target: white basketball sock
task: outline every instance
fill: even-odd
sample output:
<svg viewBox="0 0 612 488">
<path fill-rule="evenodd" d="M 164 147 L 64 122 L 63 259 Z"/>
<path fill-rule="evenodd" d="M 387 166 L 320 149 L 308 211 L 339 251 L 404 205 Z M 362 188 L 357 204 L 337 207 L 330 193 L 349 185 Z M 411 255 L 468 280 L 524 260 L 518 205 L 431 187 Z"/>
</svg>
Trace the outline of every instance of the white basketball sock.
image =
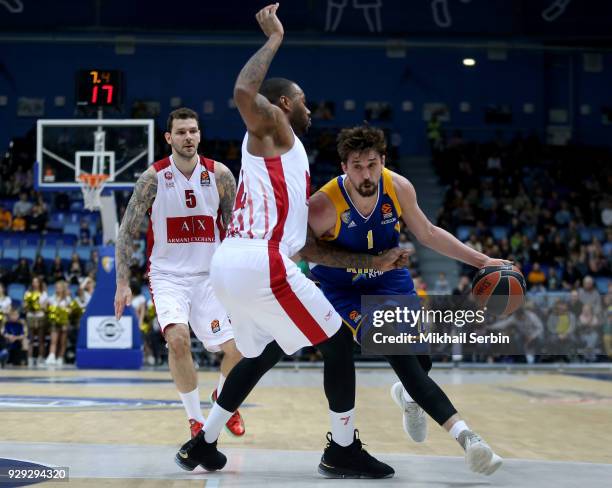
<svg viewBox="0 0 612 488">
<path fill-rule="evenodd" d="M 355 410 L 354 408 L 349 411 L 340 413 L 329 411 L 330 415 L 332 435 L 333 441 L 339 445 L 345 447 L 353 443 L 354 437 L 354 431 L 355 429 L 354 424 Z"/>
<path fill-rule="evenodd" d="M 220 396 L 226 377 L 222 374 L 220 374 L 217 389 L 217 397 Z"/>
<path fill-rule="evenodd" d="M 411 396 L 410 396 L 405 388 L 402 388 L 402 390 L 403 398 L 404 398 L 406 402 L 414 402 L 414 401 Z"/>
<path fill-rule="evenodd" d="M 205 439 L 207 443 L 211 443 L 217 440 L 223 427 L 233 414 L 233 412 L 229 412 L 224 409 L 217 403 L 215 403 L 211 410 L 204 429 L 205 433 Z"/>
<path fill-rule="evenodd" d="M 188 417 L 188 419 L 194 419 L 199 422 L 204 423 L 205 419 L 201 410 L 200 404 L 199 389 L 197 386 L 196 389 L 188 393 L 184 393 L 178 392 L 181 399 Z"/>
<path fill-rule="evenodd" d="M 463 420 L 459 420 L 454 424 L 453 425 L 449 431 L 449 434 L 456 440 L 457 440 L 462 431 L 469 430 L 469 428 L 467 425 Z"/>
</svg>

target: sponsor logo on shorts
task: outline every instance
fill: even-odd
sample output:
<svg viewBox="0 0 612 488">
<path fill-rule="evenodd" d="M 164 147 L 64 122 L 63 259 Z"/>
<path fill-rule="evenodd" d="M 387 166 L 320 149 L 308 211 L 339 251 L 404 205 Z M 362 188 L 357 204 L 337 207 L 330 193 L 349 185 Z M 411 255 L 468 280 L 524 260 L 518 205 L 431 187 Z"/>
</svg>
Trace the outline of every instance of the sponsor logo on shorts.
<svg viewBox="0 0 612 488">
<path fill-rule="evenodd" d="M 167 218 L 167 243 L 173 243 L 209 242 L 215 242 L 214 221 L 211 216 L 199 215 L 194 216 L 178 217 L 171 217 Z"/>
<path fill-rule="evenodd" d="M 203 169 L 200 176 L 200 182 L 201 186 L 210 186 L 210 176 L 207 169 Z"/>
<path fill-rule="evenodd" d="M 333 312 L 332 310 L 329 310 L 327 314 L 324 317 L 325 320 L 328 321 L 331 319 Z"/>
<path fill-rule="evenodd" d="M 220 325 L 219 320 L 216 319 L 211 322 L 211 327 L 212 333 L 216 333 L 220 331 Z"/>
</svg>

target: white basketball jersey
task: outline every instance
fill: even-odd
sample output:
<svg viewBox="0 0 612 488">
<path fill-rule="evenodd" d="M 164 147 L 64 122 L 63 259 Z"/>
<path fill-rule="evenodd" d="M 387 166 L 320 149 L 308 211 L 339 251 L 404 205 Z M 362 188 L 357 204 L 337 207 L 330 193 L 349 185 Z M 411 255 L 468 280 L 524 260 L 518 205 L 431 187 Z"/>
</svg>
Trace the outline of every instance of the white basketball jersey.
<svg viewBox="0 0 612 488">
<path fill-rule="evenodd" d="M 286 154 L 272 158 L 257 157 L 247 152 L 248 133 L 244 137 L 242 148 L 242 163 L 232 221 L 229 231 L 229 237 L 267 240 L 278 245 L 281 251 L 289 257 L 297 253 L 305 244 L 308 218 L 308 202 L 310 194 L 310 175 L 307 154 L 300 140 L 294 135 L 294 145 Z"/>
<path fill-rule="evenodd" d="M 170 156 L 153 164 L 157 174 L 157 193 L 150 212 L 150 221 L 148 235 L 149 272 L 154 273 L 166 273 L 184 275 L 207 273 L 213 254 L 224 236 L 219 205 L 219 196 L 215 180 L 214 161 L 199 156 L 199 162 L 188 180 L 178 169 Z"/>
</svg>

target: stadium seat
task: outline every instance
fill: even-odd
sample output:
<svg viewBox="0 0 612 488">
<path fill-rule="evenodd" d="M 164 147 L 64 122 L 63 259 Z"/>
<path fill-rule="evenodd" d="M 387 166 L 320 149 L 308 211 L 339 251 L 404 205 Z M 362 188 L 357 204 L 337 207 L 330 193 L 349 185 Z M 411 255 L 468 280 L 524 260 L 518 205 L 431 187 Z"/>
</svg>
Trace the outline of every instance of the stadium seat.
<svg viewBox="0 0 612 488">
<path fill-rule="evenodd" d="M 78 238 L 80 235 L 80 225 L 79 223 L 75 223 L 69 222 L 64 225 L 63 233 L 66 234 L 70 234 L 74 235 Z"/>
<path fill-rule="evenodd" d="M 580 230 L 580 234 L 581 242 L 583 243 L 587 243 L 591 241 L 592 235 L 591 229 L 587 228 L 581 228 Z"/>
<path fill-rule="evenodd" d="M 57 255 L 59 255 L 62 260 L 63 264 L 68 265 L 70 262 L 72 258 L 72 254 L 74 253 L 74 248 L 72 247 L 60 247 L 57 251 Z"/>
<path fill-rule="evenodd" d="M 38 247 L 32 246 L 26 246 L 21 248 L 20 254 L 20 258 L 24 258 L 28 259 L 29 262 L 33 262 L 38 252 Z"/>
<path fill-rule="evenodd" d="M 19 259 L 20 249 L 18 246 L 12 247 L 14 246 L 10 247 L 4 247 L 3 252 L 3 258 L 7 258 L 17 260 Z"/>
<path fill-rule="evenodd" d="M 5 270 L 10 270 L 17 264 L 17 260 L 12 258 L 4 258 L 4 257 L 0 259 L 0 268 L 1 268 Z"/>
<path fill-rule="evenodd" d="M 504 226 L 494 226 L 492 229 L 492 233 L 495 240 L 499 240 L 506 239 L 508 236 L 508 228 Z"/>
<path fill-rule="evenodd" d="M 91 252 L 92 248 L 94 247 L 86 246 L 77 246 L 75 250 L 81 261 L 86 262 L 90 260 Z"/>
<path fill-rule="evenodd" d="M 22 301 L 26 288 L 23 284 L 15 283 L 10 283 L 7 290 L 7 295 L 13 300 L 17 300 L 20 302 Z"/>
<path fill-rule="evenodd" d="M 45 262 L 45 264 L 49 265 L 55 258 L 57 254 L 57 250 L 55 246 L 43 246 L 40 251 L 40 254 Z"/>
<path fill-rule="evenodd" d="M 595 280 L 595 284 L 598 290 L 601 294 L 607 294 L 608 290 L 608 286 L 611 281 L 612 281 L 610 278 L 604 277 L 596 277 Z"/>
<path fill-rule="evenodd" d="M 468 240 L 470 235 L 473 231 L 473 228 L 468 226 L 459 226 L 457 229 L 457 237 L 460 241 L 464 241 Z"/>
<path fill-rule="evenodd" d="M 58 241 L 61 241 L 65 235 L 61 232 L 57 233 L 58 232 L 53 232 L 47 234 L 43 236 L 42 241 L 43 241 L 43 245 L 48 247 L 53 246 L 57 246 Z"/>
</svg>

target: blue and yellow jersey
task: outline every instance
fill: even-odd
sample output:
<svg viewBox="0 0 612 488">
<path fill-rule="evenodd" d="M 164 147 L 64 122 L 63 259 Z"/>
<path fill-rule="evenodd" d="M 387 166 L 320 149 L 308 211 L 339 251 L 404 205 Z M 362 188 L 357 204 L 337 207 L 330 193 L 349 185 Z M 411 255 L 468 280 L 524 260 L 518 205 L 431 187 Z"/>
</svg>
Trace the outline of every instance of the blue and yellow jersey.
<svg viewBox="0 0 612 488">
<path fill-rule="evenodd" d="M 401 209 L 393 185 L 391 172 L 384 168 L 380 179 L 377 204 L 369 216 L 362 216 L 352 202 L 344 186 L 345 175 L 339 176 L 328 183 L 319 190 L 326 194 L 334 204 L 336 211 L 336 222 L 333 235 L 322 238 L 328 241 L 354 252 L 378 255 L 384 251 L 397 246 L 399 242 Z M 382 272 L 372 269 L 336 268 L 315 264 L 311 271 L 320 284 L 324 291 L 341 288 L 362 292 L 381 294 L 406 294 L 413 293 L 414 287 L 409 271 L 405 269 Z"/>
</svg>

